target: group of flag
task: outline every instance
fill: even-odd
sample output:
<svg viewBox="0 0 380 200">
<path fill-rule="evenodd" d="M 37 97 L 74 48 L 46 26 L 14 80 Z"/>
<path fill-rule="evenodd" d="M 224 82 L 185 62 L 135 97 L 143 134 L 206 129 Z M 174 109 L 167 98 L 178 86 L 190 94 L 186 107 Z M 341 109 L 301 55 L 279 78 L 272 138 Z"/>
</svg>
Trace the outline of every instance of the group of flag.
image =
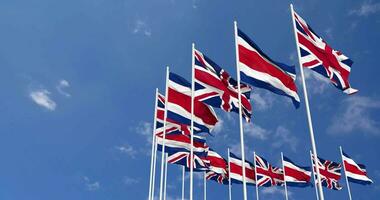
<svg viewBox="0 0 380 200">
<path fill-rule="evenodd" d="M 312 174 L 316 174 L 313 180 L 317 183 L 316 173 L 320 173 L 320 180 L 322 185 L 330 189 L 340 190 L 342 188 L 338 182 L 341 177 L 341 164 L 320 158 L 314 159 L 311 152 L 312 167 L 302 167 L 292 161 L 287 156 L 282 156 L 282 167 L 275 167 L 262 157 L 254 153 L 253 163 L 228 151 L 228 159 L 224 158 L 207 145 L 205 133 L 212 134 L 212 130 L 218 122 L 214 107 L 227 112 L 236 112 L 249 123 L 252 117 L 252 107 L 250 101 L 251 91 L 253 87 L 263 88 L 276 94 L 285 96 L 290 98 L 296 108 L 300 107 L 300 99 L 295 81 L 296 77 L 296 71 L 294 66 L 275 61 L 271 58 L 246 34 L 235 25 L 235 39 L 238 75 L 237 81 L 225 70 L 200 51 L 193 46 L 192 55 L 193 55 L 192 82 L 188 81 L 180 75 L 167 71 L 166 90 L 165 95 L 157 93 L 154 139 L 154 146 L 157 150 L 167 154 L 167 163 L 182 165 L 187 170 L 201 171 L 205 173 L 207 180 L 213 180 L 221 184 L 243 183 L 243 179 L 248 185 L 255 185 L 259 187 L 282 186 L 291 186 L 304 187 L 312 185 Z M 300 63 L 302 67 L 310 69 L 328 78 L 334 86 L 348 94 L 352 94 L 359 91 L 350 87 L 349 79 L 350 69 L 353 62 L 339 51 L 333 49 L 319 36 L 312 29 L 297 13 L 292 12 L 296 39 Z M 342 160 L 346 176 L 350 182 L 369 184 L 373 181 L 367 177 L 365 166 L 358 164 L 342 151 Z"/>
</svg>

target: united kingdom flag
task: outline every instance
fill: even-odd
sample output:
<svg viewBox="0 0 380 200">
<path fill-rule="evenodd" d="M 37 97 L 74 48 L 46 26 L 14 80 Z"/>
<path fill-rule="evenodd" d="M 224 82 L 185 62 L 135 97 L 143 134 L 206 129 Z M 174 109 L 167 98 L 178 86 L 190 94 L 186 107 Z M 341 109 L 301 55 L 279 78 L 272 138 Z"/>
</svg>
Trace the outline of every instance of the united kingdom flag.
<svg viewBox="0 0 380 200">
<path fill-rule="evenodd" d="M 357 92 L 358 90 L 351 88 L 349 81 L 349 77 L 353 61 L 339 51 L 333 49 L 319 36 L 318 36 L 306 22 L 306 21 L 299 16 L 296 12 L 293 12 L 294 16 L 295 30 L 298 43 L 299 51 L 301 56 L 300 61 L 303 67 L 311 69 L 316 72 L 330 79 L 330 80 L 333 85 L 347 94 L 352 94 Z"/>
<path fill-rule="evenodd" d="M 323 186 L 334 190 L 341 190 L 342 188 L 338 182 L 341 177 L 341 165 L 342 164 L 327 160 L 318 157 L 318 166 L 321 178 L 322 187 Z M 317 177 L 314 158 L 314 155 L 312 155 L 312 159 L 313 165 L 314 174 L 316 175 L 315 180 L 318 180 Z"/>
<path fill-rule="evenodd" d="M 255 165 L 257 177 L 257 185 L 260 186 L 267 187 L 279 185 L 282 185 L 284 181 L 284 177 L 283 170 L 280 168 L 272 166 L 270 163 L 263 158 L 257 155 L 255 155 Z"/>
<path fill-rule="evenodd" d="M 216 152 L 210 148 L 208 152 L 207 158 L 206 158 L 209 162 L 209 168 L 206 174 L 207 181 L 208 180 L 213 180 L 221 184 L 228 184 L 228 176 L 227 161 L 220 155 Z"/>
<path fill-rule="evenodd" d="M 220 67 L 209 58 L 194 48 L 195 64 L 194 68 L 195 74 L 195 93 L 196 99 L 214 107 L 220 108 L 227 112 L 234 112 L 239 113 L 239 109 L 238 86 L 237 81 L 232 78 L 229 73 Z M 241 94 L 242 115 L 245 117 L 246 121 L 249 121 L 251 117 L 252 109 L 250 102 L 250 94 L 251 90 L 250 86 L 244 84 L 240 84 Z"/>
</svg>

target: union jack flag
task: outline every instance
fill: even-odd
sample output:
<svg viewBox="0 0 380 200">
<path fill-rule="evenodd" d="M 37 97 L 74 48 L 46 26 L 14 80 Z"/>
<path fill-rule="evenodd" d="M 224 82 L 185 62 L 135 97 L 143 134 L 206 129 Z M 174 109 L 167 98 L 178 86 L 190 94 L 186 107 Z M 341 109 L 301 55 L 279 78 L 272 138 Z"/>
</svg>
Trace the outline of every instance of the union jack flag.
<svg viewBox="0 0 380 200">
<path fill-rule="evenodd" d="M 301 167 L 297 165 L 288 158 L 284 156 L 283 157 L 283 164 L 285 179 L 287 186 L 302 187 L 311 186 L 310 180 L 311 178 L 311 168 L 309 167 Z"/>
<path fill-rule="evenodd" d="M 322 186 L 335 190 L 341 190 L 342 188 L 338 182 L 341 177 L 341 165 L 342 164 L 327 160 L 318 157 L 318 166 L 321 178 L 321 180 Z M 315 180 L 317 181 L 318 180 L 316 172 L 314 157 L 314 155 L 312 155 L 313 168 L 315 176 Z"/>
<path fill-rule="evenodd" d="M 209 161 L 209 168 L 206 174 L 207 181 L 208 180 L 213 180 L 219 183 L 224 184 L 228 184 L 228 172 L 227 165 L 228 165 L 226 160 L 216 152 L 210 148 L 206 159 L 207 160 Z"/>
<path fill-rule="evenodd" d="M 257 155 L 255 155 L 255 165 L 257 177 L 257 185 L 260 186 L 269 187 L 271 186 L 282 185 L 284 181 L 283 169 L 273 166 L 263 158 Z"/>
<path fill-rule="evenodd" d="M 361 164 L 357 164 L 353 159 L 344 152 L 342 150 L 342 157 L 345 170 L 345 173 L 348 179 L 348 181 L 364 185 L 368 185 L 373 183 L 373 181 L 369 178 L 367 174 L 366 168 L 365 166 Z"/>
<path fill-rule="evenodd" d="M 229 175 L 231 179 L 231 182 L 239 184 L 243 183 L 243 178 L 242 167 L 244 163 L 246 179 L 246 184 L 251 185 L 257 184 L 256 183 L 254 166 L 251 162 L 247 161 L 246 161 L 243 163 L 241 158 L 237 157 L 237 156 L 230 152 L 229 157 L 229 161 L 230 173 Z"/>
<path fill-rule="evenodd" d="M 357 92 L 358 90 L 351 88 L 349 81 L 349 77 L 353 61 L 339 51 L 333 49 L 319 36 L 318 36 L 306 22 L 306 21 L 299 16 L 296 12 L 293 12 L 294 16 L 294 21 L 296 29 L 296 35 L 298 43 L 299 51 L 301 56 L 300 61 L 303 67 L 309 68 L 318 73 L 330 79 L 330 80 L 333 85 L 347 94 L 352 94 Z"/>
<path fill-rule="evenodd" d="M 191 125 L 191 119 L 192 115 L 191 110 L 191 84 L 179 75 L 172 73 L 169 74 L 168 87 L 167 118 L 181 124 L 189 126 Z M 195 133 L 205 132 L 210 133 L 213 128 L 218 121 L 218 119 L 213 109 L 207 105 L 200 101 L 194 100 L 194 127 Z"/>
<path fill-rule="evenodd" d="M 195 73 L 195 93 L 196 99 L 214 107 L 222 109 L 227 112 L 234 112 L 239 113 L 239 107 L 238 88 L 237 81 L 232 78 L 229 73 L 220 67 L 209 58 L 203 54 L 199 51 L 194 49 L 195 63 L 194 69 Z M 251 89 L 248 85 L 244 84 L 240 84 L 241 90 L 242 113 L 246 120 L 249 121 L 251 117 L 252 110 L 250 102 L 250 95 Z"/>
</svg>

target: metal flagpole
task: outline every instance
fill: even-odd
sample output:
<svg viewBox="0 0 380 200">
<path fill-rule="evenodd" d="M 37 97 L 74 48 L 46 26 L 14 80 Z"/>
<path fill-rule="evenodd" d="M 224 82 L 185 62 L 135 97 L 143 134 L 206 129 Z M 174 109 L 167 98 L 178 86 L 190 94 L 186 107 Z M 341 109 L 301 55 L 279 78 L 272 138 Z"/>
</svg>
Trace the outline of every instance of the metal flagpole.
<svg viewBox="0 0 380 200">
<path fill-rule="evenodd" d="M 194 125 L 194 88 L 195 90 L 194 78 L 195 74 L 194 73 L 194 68 L 195 62 L 194 55 L 195 45 L 196 44 L 192 43 L 192 69 L 191 92 L 191 145 L 190 150 L 191 148 L 190 155 L 190 196 L 190 200 L 193 200 L 193 170 L 194 160 L 193 143 Z"/>
<path fill-rule="evenodd" d="M 153 125 L 152 138 L 152 142 L 151 159 L 150 176 L 149 194 L 149 195 L 148 199 L 152 200 L 153 198 L 151 197 L 155 195 L 152 195 L 153 191 L 154 191 L 153 178 L 155 175 L 153 168 L 154 168 L 155 160 L 154 161 L 155 153 L 155 137 L 156 123 L 157 107 L 157 103 L 158 89 L 157 87 L 155 91 L 155 95 L 154 118 Z"/>
<path fill-rule="evenodd" d="M 245 156 L 244 139 L 243 126 L 242 115 L 241 96 L 240 74 L 239 59 L 238 45 L 237 36 L 238 32 L 237 27 L 237 23 L 238 22 L 234 21 L 235 42 L 235 44 L 236 62 L 237 70 L 237 78 L 238 90 L 239 110 L 239 116 L 240 134 L 241 152 L 242 160 L 245 164 Z M 247 200 L 247 194 L 246 179 L 246 175 L 245 166 L 243 163 L 242 167 L 243 183 L 243 194 L 244 200 Z"/>
<path fill-rule="evenodd" d="M 165 147 L 166 129 L 167 110 L 168 93 L 168 89 L 169 73 L 169 67 L 167 66 L 166 70 L 166 74 L 165 99 L 165 113 L 164 113 L 163 136 L 161 158 L 161 165 L 160 184 L 160 189 L 159 200 L 163 200 L 163 189 L 164 173 L 165 155 Z"/>
<path fill-rule="evenodd" d="M 284 180 L 285 194 L 286 200 L 288 200 L 288 193 L 287 189 L 286 176 L 284 164 L 283 154 L 281 151 L 281 155 L 283 170 Z"/>
<path fill-rule="evenodd" d="M 185 166 L 182 166 L 182 200 L 184 200 L 184 193 L 185 187 L 184 189 L 185 181 Z"/>
<path fill-rule="evenodd" d="M 309 105 L 308 97 L 305 80 L 303 69 L 302 64 L 301 66 L 300 58 L 301 58 L 299 49 L 298 44 L 298 39 L 296 31 L 296 25 L 295 23 L 293 6 L 294 5 L 290 4 L 292 18 L 293 24 L 294 36 L 295 36 L 297 52 L 298 56 L 299 66 L 301 74 L 301 78 L 303 87 L 303 90 L 306 108 L 308 123 L 310 134 L 312 149 L 314 156 L 315 163 L 318 163 L 317 160 L 318 157 L 317 152 L 314 136 L 313 128 L 310 110 Z M 316 167 L 317 178 L 318 182 L 319 195 L 321 199 L 322 200 L 324 200 L 323 190 L 322 188 L 319 167 Z"/>
<path fill-rule="evenodd" d="M 156 170 L 157 154 L 157 136 L 155 136 L 154 139 L 155 143 L 154 152 L 154 159 L 153 170 L 152 185 L 152 193 L 151 200 L 155 199 L 154 198 L 155 188 L 155 182 Z"/>
<path fill-rule="evenodd" d="M 312 183 L 315 189 L 316 195 L 316 199 L 319 200 L 318 189 L 318 187 L 317 189 L 315 182 L 316 184 L 314 169 L 312 154 L 311 150 L 310 153 L 311 167 L 313 179 L 313 183 Z"/>
<path fill-rule="evenodd" d="M 256 162 L 256 154 L 254 151 L 254 158 L 253 162 L 254 160 L 254 165 L 255 179 L 256 185 L 255 183 L 256 189 L 256 200 L 259 200 L 259 196 L 258 185 L 257 177 Z"/>
<path fill-rule="evenodd" d="M 167 189 L 166 191 L 167 188 L 167 170 L 168 164 L 167 159 L 168 155 L 169 154 L 165 153 L 165 173 L 164 188 L 164 200 L 166 200 L 167 195 L 166 194 Z"/>
<path fill-rule="evenodd" d="M 343 153 L 341 145 L 339 148 L 340 148 L 341 157 L 342 161 L 343 168 L 345 173 L 345 178 L 348 192 L 349 196 L 349 199 L 352 200 L 351 191 L 350 192 L 350 187 L 347 176 L 346 172 L 345 163 L 344 165 Z"/>
<path fill-rule="evenodd" d="M 206 180 L 206 172 L 204 172 L 204 200 L 207 200 L 207 186 L 206 183 L 207 185 Z"/>
<path fill-rule="evenodd" d="M 228 147 L 228 177 L 229 181 L 228 179 L 229 183 L 229 200 L 232 200 L 232 196 L 231 183 L 231 175 L 230 171 L 231 173 L 230 166 L 230 150 Z"/>
</svg>

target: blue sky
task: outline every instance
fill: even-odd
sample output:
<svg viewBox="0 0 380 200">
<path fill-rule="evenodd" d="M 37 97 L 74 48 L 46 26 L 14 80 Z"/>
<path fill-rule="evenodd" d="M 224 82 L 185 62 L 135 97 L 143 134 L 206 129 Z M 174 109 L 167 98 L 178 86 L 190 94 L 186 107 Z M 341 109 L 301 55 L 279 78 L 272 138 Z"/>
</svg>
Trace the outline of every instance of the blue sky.
<svg viewBox="0 0 380 200">
<path fill-rule="evenodd" d="M 273 59 L 290 64 L 297 64 L 296 54 L 288 1 L 272 1 L 162 0 L 138 1 L 116 0 L 72 0 L 60 1 L 38 0 L 34 1 L 2 0 L 0 4 L 0 59 L 1 69 L 0 88 L 2 96 L 0 103 L 0 198 L 24 200 L 65 199 L 113 199 L 145 199 L 148 191 L 150 151 L 149 140 L 152 125 L 155 88 L 164 89 L 165 66 L 170 64 L 172 71 L 190 79 L 191 43 L 236 77 L 233 32 L 233 20 L 237 20 L 240 28 L 252 38 Z M 358 161 L 367 165 L 369 174 L 375 183 L 370 186 L 351 185 L 354 199 L 376 199 L 380 194 L 380 163 L 378 154 L 380 134 L 380 94 L 378 88 L 380 81 L 376 74 L 380 73 L 378 66 L 380 23 L 380 2 L 367 0 L 353 1 L 298 1 L 293 1 L 296 10 L 331 46 L 342 51 L 354 61 L 350 78 L 352 86 L 359 89 L 359 93 L 353 96 L 346 96 L 315 74 L 306 73 L 318 151 L 322 158 L 340 161 L 338 146 L 342 145 L 346 152 Z M 252 124 L 246 124 L 246 153 L 252 160 L 254 150 L 273 164 L 280 164 L 280 151 L 301 165 L 310 165 L 308 153 L 310 146 L 304 103 L 297 111 L 285 97 L 276 96 L 263 90 L 255 89 L 252 96 L 254 119 Z M 238 116 L 217 111 L 221 122 L 215 132 L 215 136 L 208 138 L 209 145 L 225 157 L 229 146 L 235 154 L 239 152 Z M 180 198 L 180 166 L 169 166 L 168 185 L 168 199 Z M 209 181 L 208 188 L 208 199 L 227 199 L 228 188 Z M 290 188 L 291 199 L 314 199 L 313 188 L 300 189 Z M 259 190 L 263 199 L 282 199 L 282 191 L 280 187 Z M 345 188 L 340 192 L 324 189 L 327 199 L 346 199 L 347 195 Z M 195 198 L 200 199 L 202 195 L 200 176 L 196 176 Z M 233 185 L 233 196 L 236 200 L 243 196 L 241 186 Z M 254 187 L 248 187 L 249 198 L 254 199 Z M 297 82 L 302 101 L 301 84 Z"/>
</svg>

